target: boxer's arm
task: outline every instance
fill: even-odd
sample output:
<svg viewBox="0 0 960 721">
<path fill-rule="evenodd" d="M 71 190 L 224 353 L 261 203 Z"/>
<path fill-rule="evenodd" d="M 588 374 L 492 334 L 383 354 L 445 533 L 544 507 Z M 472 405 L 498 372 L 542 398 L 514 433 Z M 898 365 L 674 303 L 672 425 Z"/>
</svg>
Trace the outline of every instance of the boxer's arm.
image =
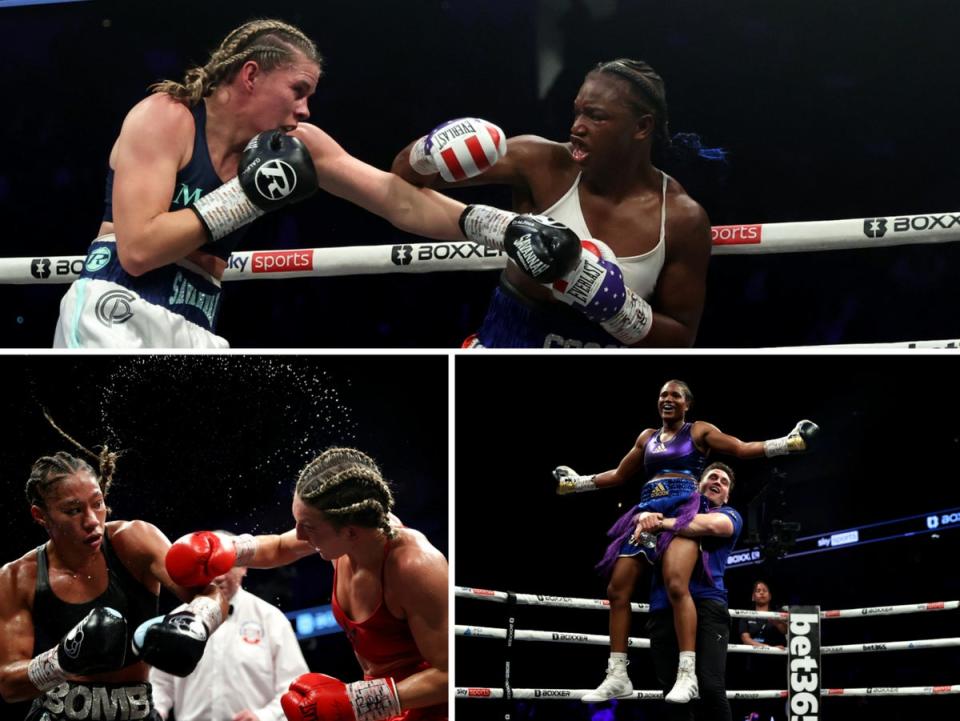
<svg viewBox="0 0 960 721">
<path fill-rule="evenodd" d="M 623 458 L 615 469 L 609 470 L 596 475 L 594 481 L 598 487 L 607 487 L 621 485 L 638 473 L 643 468 L 644 449 L 647 442 L 655 431 L 654 429 L 645 429 L 640 435 L 634 445 Z"/>
<path fill-rule="evenodd" d="M 113 212 L 118 258 L 125 271 L 136 276 L 183 258 L 207 242 L 206 231 L 197 216 L 189 210 L 169 211 L 171 200 L 174 196 L 176 176 L 187 148 L 192 152 L 194 131 L 193 118 L 188 108 L 164 95 L 153 95 L 136 105 L 125 118 L 116 146 L 115 171 L 113 190 Z"/>
<path fill-rule="evenodd" d="M 395 550 L 391 560 L 395 565 L 390 579 L 399 604 L 403 610 L 419 651 L 432 668 L 416 673 L 397 683 L 397 694 L 403 711 L 446 702 L 449 681 L 448 666 L 448 568 L 446 560 L 436 549 L 425 549 L 419 546 Z"/>
<path fill-rule="evenodd" d="M 410 233 L 439 240 L 464 240 L 458 222 L 465 205 L 431 190 L 415 187 L 396 175 L 382 171 L 351 156 L 324 131 L 308 123 L 302 123 L 290 134 L 298 138 L 306 145 L 313 159 L 320 188 L 382 217 L 398 228 Z"/>
<path fill-rule="evenodd" d="M 20 562 L 13 562 L 0 569 L 0 638 L 4 639 L 0 647 L 0 695 L 6 703 L 14 703 L 38 697 L 42 692 L 29 680 L 28 671 L 34 644 L 34 629 L 31 612 L 23 592 L 23 584 L 29 580 Z"/>
<path fill-rule="evenodd" d="M 703 536 L 726 537 L 731 537 L 735 530 L 733 521 L 724 513 L 716 513 L 696 514 L 688 525 L 676 533 L 681 536 L 689 538 L 698 538 Z M 662 518 L 661 525 L 662 530 L 673 530 L 677 519 L 673 518 Z"/>
<path fill-rule="evenodd" d="M 297 540 L 295 528 L 281 534 L 258 535 L 254 538 L 255 542 L 252 554 L 247 559 L 239 558 L 236 564 L 256 568 L 272 568 L 287 565 L 316 552 L 308 542 Z"/>
<path fill-rule="evenodd" d="M 692 430 L 692 435 L 697 447 L 704 447 L 721 454 L 728 455 L 741 459 L 749 459 L 763 457 L 764 453 L 763 442 L 746 442 L 736 437 L 721 431 L 714 425 L 703 421 L 695 421 Z"/>
<path fill-rule="evenodd" d="M 646 347 L 689 347 L 694 344 L 705 301 L 707 272 L 712 244 L 709 220 L 703 208 L 686 196 L 682 196 L 681 202 L 672 211 L 666 230 L 667 251 L 664 264 L 657 281 L 655 296 L 652 303 L 654 313 L 650 331 L 639 345 Z"/>
<path fill-rule="evenodd" d="M 146 570 L 139 579 L 149 590 L 156 593 L 160 584 L 183 602 L 189 602 L 199 596 L 207 597 L 219 605 L 222 618 L 226 618 L 229 605 L 217 587 L 211 583 L 199 587 L 187 587 L 172 580 L 167 570 L 165 560 L 171 545 L 165 534 L 152 524 L 141 520 L 137 520 L 124 523 L 112 537 L 117 553 L 124 562 L 132 555 L 135 559 L 135 565 Z"/>
</svg>

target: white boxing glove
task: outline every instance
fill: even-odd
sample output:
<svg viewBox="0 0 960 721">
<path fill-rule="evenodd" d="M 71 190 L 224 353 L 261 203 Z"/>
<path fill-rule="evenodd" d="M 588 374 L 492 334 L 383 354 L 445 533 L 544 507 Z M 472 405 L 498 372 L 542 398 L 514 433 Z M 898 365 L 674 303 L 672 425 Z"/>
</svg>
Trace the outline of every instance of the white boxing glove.
<svg viewBox="0 0 960 721">
<path fill-rule="evenodd" d="M 556 491 L 559 495 L 597 490 L 593 475 L 589 476 L 580 476 L 571 468 L 567 466 L 559 466 L 553 470 L 553 476 L 558 484 Z"/>
<path fill-rule="evenodd" d="M 556 298 L 578 310 L 593 322 L 597 323 L 616 339 L 629 346 L 638 343 L 649 333 L 653 319 L 652 307 L 624 283 L 622 270 L 613 251 L 603 242 L 592 239 L 581 241 L 581 258 L 576 267 L 563 278 L 552 283 L 553 294 Z"/>
<path fill-rule="evenodd" d="M 477 176 L 484 172 L 506 154 L 507 150 L 505 135 L 499 127 L 487 121 L 476 118 L 460 118 L 443 123 L 418 140 L 411 149 L 409 159 L 411 167 L 422 176 L 439 172 L 444 181 L 454 182 Z"/>
</svg>

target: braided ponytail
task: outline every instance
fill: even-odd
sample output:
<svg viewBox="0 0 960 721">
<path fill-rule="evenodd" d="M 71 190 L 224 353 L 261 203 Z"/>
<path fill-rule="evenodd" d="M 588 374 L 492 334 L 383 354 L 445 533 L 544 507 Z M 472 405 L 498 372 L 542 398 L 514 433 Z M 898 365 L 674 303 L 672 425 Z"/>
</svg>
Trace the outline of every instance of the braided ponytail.
<svg viewBox="0 0 960 721">
<path fill-rule="evenodd" d="M 249 60 L 257 62 L 261 69 L 268 72 L 295 60 L 298 53 L 322 68 L 322 59 L 315 45 L 304 33 L 294 26 L 278 20 L 260 19 L 248 22 L 231 31 L 211 54 L 206 65 L 190 68 L 186 73 L 182 82 L 166 80 L 151 85 L 149 89 L 154 93 L 165 93 L 191 107 L 210 95 L 216 87 L 230 82 L 242 66 Z"/>
</svg>

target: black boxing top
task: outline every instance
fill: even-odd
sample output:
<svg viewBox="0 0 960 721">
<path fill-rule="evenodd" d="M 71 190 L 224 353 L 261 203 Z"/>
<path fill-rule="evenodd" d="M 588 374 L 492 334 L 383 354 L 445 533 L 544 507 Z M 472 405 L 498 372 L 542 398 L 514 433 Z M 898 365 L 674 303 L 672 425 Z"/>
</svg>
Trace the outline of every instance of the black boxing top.
<svg viewBox="0 0 960 721">
<path fill-rule="evenodd" d="M 145 586 L 134 578 L 113 551 L 107 534 L 104 534 L 102 544 L 107 566 L 109 582 L 104 593 L 88 602 L 76 604 L 66 602 L 57 597 L 50 586 L 48 561 L 45 544 L 37 548 L 37 580 L 32 612 L 34 627 L 34 656 L 56 645 L 66 633 L 78 623 L 95 607 L 110 607 L 122 614 L 127 621 L 127 644 L 131 641 L 134 632 L 141 623 L 158 615 L 158 596 L 153 595 Z M 138 658 L 130 657 L 127 666 L 137 662 Z"/>
<path fill-rule="evenodd" d="M 224 184 L 213 168 L 208 148 L 205 130 L 206 120 L 205 103 L 201 101 L 191 109 L 195 125 L 195 132 L 193 152 L 189 163 L 176 174 L 174 194 L 169 208 L 171 212 L 189 207 L 205 194 Z M 247 225 L 234 231 L 215 243 L 207 243 L 199 249 L 226 260 L 237 246 L 247 231 Z M 104 222 L 113 222 L 112 197 L 114 170 L 108 167 L 108 172 L 106 177 Z"/>
</svg>

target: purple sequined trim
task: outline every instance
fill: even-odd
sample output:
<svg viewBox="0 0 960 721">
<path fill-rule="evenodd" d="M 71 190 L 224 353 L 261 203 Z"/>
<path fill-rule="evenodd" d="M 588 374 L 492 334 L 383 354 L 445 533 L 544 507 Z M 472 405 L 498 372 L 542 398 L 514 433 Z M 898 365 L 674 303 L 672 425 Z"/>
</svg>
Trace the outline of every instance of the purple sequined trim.
<svg viewBox="0 0 960 721">
<path fill-rule="evenodd" d="M 698 492 L 694 492 L 689 497 L 677 510 L 673 529 L 660 532 L 658 536 L 656 550 L 656 557 L 660 559 L 673 538 L 677 535 L 679 531 L 687 527 L 700 510 L 702 497 Z"/>
<path fill-rule="evenodd" d="M 615 523 L 607 532 L 607 536 L 612 539 L 601 560 L 594 568 L 605 577 L 610 576 L 619 554 L 621 546 L 632 534 L 635 528 L 633 519 L 637 512 L 635 507 L 631 506 Z"/>
</svg>

